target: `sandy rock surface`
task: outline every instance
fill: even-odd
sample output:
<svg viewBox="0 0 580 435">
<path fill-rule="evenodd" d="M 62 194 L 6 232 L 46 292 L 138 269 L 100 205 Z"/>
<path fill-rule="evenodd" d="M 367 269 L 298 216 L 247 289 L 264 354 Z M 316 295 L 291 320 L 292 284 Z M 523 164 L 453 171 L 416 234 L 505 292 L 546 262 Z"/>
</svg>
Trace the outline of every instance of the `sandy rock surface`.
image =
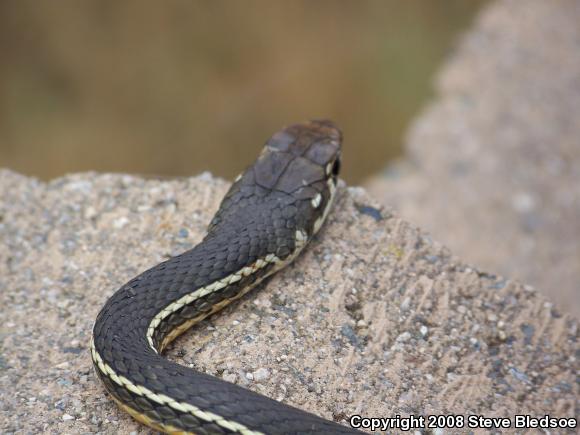
<svg viewBox="0 0 580 435">
<path fill-rule="evenodd" d="M 425 229 L 463 258 L 485 270 L 518 279 L 539 289 L 571 313 L 580 315 L 580 102 L 580 2 L 573 0 L 538 0 L 518 1 L 496 1 L 486 8 L 455 54 L 442 69 L 437 85 L 437 99 L 413 125 L 408 138 L 406 160 L 366 185 L 373 195 L 397 210 L 405 218 Z"/>
<path fill-rule="evenodd" d="M 268 283 L 180 338 L 169 348 L 169 358 L 342 423 L 351 415 L 391 417 L 395 415 L 468 414 L 511 417 L 516 413 L 573 417 L 578 404 L 577 320 L 559 311 L 539 293 L 515 281 L 482 272 L 462 262 L 431 237 L 377 205 L 363 190 L 342 187 L 327 225 L 295 263 L 272 278 Z M 121 175 L 77 174 L 45 184 L 7 170 L 0 173 L 0 434 L 151 433 L 116 408 L 94 375 L 87 347 L 93 321 L 108 296 L 137 273 L 198 243 L 229 184 L 206 175 L 175 181 L 156 181 Z"/>
</svg>

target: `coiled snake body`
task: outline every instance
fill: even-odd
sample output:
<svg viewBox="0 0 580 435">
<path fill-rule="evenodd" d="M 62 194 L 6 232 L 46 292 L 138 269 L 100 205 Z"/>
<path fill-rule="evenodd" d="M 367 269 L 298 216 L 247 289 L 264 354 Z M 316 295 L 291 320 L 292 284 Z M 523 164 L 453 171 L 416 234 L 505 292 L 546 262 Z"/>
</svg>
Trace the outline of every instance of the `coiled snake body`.
<svg viewBox="0 0 580 435">
<path fill-rule="evenodd" d="M 266 144 L 257 161 L 238 177 L 224 198 L 202 242 L 191 250 L 153 267 L 122 286 L 107 302 L 96 319 L 91 342 L 91 355 L 97 374 L 119 406 L 141 422 L 165 433 L 228 434 L 335 434 L 358 432 L 213 377 L 168 361 L 160 355 L 167 344 L 190 327 L 244 294 L 265 278 L 291 262 L 320 228 L 330 208 L 335 191 L 340 162 L 341 133 L 330 121 L 313 121 L 288 127 L 275 134 Z"/>
</svg>

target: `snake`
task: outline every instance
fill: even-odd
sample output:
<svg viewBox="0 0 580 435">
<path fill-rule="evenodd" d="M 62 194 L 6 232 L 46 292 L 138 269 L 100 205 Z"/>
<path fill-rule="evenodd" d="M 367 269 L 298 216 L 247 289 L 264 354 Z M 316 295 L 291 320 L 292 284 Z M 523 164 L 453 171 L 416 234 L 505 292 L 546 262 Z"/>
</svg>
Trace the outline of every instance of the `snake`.
<svg viewBox="0 0 580 435">
<path fill-rule="evenodd" d="M 235 434 L 250 435 L 273 434 L 349 434 L 361 432 L 269 398 L 242 387 L 168 360 L 161 354 L 174 339 L 194 325 L 244 295 L 263 280 L 292 262 L 319 230 L 327 217 L 335 196 L 341 161 L 342 132 L 330 120 L 314 120 L 282 128 L 268 140 L 256 161 L 237 177 L 224 197 L 201 242 L 191 249 L 154 266 L 127 282 L 108 299 L 96 318 L 90 343 L 91 358 L 96 372 L 109 394 L 119 407 L 138 421 L 156 430 L 171 434 Z"/>
</svg>

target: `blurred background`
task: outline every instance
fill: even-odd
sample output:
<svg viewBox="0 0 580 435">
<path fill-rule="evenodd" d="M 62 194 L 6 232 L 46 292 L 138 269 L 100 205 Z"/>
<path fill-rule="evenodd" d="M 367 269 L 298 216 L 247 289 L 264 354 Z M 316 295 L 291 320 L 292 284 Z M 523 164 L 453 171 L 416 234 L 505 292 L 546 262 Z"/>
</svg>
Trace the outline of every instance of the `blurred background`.
<svg viewBox="0 0 580 435">
<path fill-rule="evenodd" d="M 349 183 L 359 183 L 385 166 L 386 162 L 402 152 L 402 138 L 407 125 L 430 97 L 432 76 L 485 1 L 480 0 L 410 1 L 306 1 L 278 2 L 258 0 L 241 2 L 209 1 L 62 1 L 58 3 L 23 1 L 0 2 L 0 47 L 3 59 L 0 63 L 0 165 L 47 180 L 67 173 L 90 170 L 123 172 L 160 176 L 192 175 L 205 170 L 230 179 L 253 160 L 266 139 L 285 124 L 323 116 L 338 121 L 346 136 L 344 176 Z"/>
</svg>

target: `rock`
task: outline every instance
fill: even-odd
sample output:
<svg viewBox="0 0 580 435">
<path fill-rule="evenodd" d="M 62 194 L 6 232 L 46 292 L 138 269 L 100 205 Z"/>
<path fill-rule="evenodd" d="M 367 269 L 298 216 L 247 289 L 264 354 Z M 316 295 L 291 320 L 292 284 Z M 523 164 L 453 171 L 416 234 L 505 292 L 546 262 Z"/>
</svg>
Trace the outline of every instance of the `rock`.
<svg viewBox="0 0 580 435">
<path fill-rule="evenodd" d="M 372 193 L 412 222 L 429 231 L 465 260 L 478 265 L 483 270 L 517 279 L 537 287 L 567 311 L 580 316 L 580 244 L 577 237 L 580 232 L 580 59 L 578 53 L 580 37 L 580 2 L 567 0 L 518 2 L 513 0 L 493 2 L 479 17 L 474 27 L 466 36 L 458 51 L 443 68 L 437 84 L 437 97 L 412 127 L 406 145 L 407 157 L 367 185 Z"/>
<path fill-rule="evenodd" d="M 466 264 L 425 233 L 387 211 L 361 189 L 340 187 L 329 221 L 295 263 L 240 300 L 177 340 L 168 350 L 168 357 L 186 366 L 202 367 L 207 373 L 222 374 L 261 393 L 342 423 L 348 416 L 359 412 L 367 416 L 419 415 L 448 413 L 511 416 L 516 412 L 538 416 L 574 416 L 577 399 L 577 321 L 568 314 L 559 312 L 543 297 L 515 281 L 490 275 Z M 8 171 L 0 171 L 0 305 L 2 309 L 0 361 L 0 433 L 142 433 L 142 427 L 115 406 L 94 374 L 87 347 L 94 319 L 104 302 L 124 282 L 183 247 L 182 228 L 188 229 L 188 242 L 198 243 L 229 184 L 207 176 L 171 181 L 156 181 L 121 175 L 76 174 L 45 183 Z M 360 211 L 360 204 L 380 210 L 381 220 L 374 219 Z M 128 221 L 121 229 L 116 223 L 124 216 Z M 248 382 L 243 373 L 253 374 Z"/>
<path fill-rule="evenodd" d="M 270 373 L 268 369 L 262 367 L 257 370 L 253 372 L 253 379 L 257 382 L 263 382 L 267 380 L 270 376 Z"/>
</svg>

